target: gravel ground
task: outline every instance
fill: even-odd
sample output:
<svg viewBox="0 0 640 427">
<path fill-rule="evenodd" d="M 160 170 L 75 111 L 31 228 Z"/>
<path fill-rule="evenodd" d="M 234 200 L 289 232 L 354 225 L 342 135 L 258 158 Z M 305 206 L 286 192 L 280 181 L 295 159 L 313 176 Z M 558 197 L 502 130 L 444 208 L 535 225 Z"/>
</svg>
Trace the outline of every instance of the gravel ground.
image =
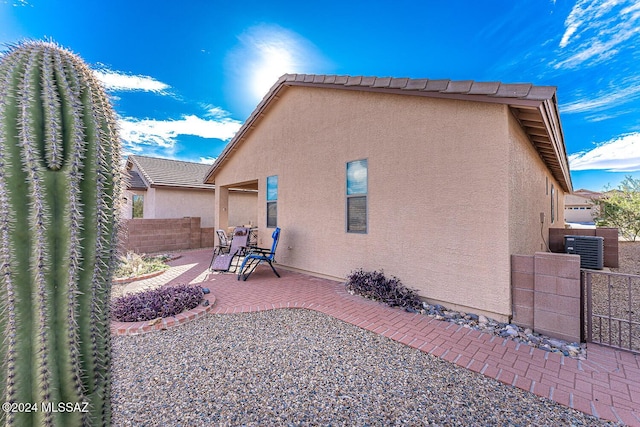
<svg viewBox="0 0 640 427">
<path fill-rule="evenodd" d="M 449 363 L 376 334 L 310 310 L 273 310 L 264 312 L 228 315 L 211 315 L 163 332 L 134 336 L 113 337 L 113 426 L 284 426 L 288 425 L 359 426 L 427 425 L 442 426 L 583 426 L 616 425 L 592 417 Z"/>
<path fill-rule="evenodd" d="M 612 268 L 611 271 L 616 272 L 629 274 L 640 275 L 640 241 L 634 242 L 629 242 L 621 241 L 619 244 L 619 268 Z"/>
</svg>

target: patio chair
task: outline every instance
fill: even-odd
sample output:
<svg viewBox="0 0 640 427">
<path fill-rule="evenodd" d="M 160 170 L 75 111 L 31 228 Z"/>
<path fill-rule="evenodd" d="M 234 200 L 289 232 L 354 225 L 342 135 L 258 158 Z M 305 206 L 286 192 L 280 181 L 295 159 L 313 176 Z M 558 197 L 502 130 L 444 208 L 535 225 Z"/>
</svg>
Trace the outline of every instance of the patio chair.
<svg viewBox="0 0 640 427">
<path fill-rule="evenodd" d="M 249 229 L 244 227 L 235 228 L 228 252 L 216 254 L 214 248 L 214 254 L 209 269 L 213 271 L 229 271 L 231 267 L 233 260 L 242 256 L 245 254 L 247 249 L 249 236 Z"/>
<path fill-rule="evenodd" d="M 224 253 L 228 253 L 230 249 L 230 241 L 223 229 L 217 229 L 216 232 L 218 238 L 219 244 L 214 248 L 214 252 L 213 257 Z"/>
<path fill-rule="evenodd" d="M 279 273 L 275 269 L 272 263 L 276 262 L 274 258 L 280 234 L 280 228 L 276 228 L 272 234 L 273 241 L 271 249 L 261 248 L 250 248 L 249 252 L 246 255 L 241 265 L 238 275 L 238 280 L 246 281 L 259 264 L 264 262 L 268 263 L 274 273 L 278 277 L 280 277 Z"/>
</svg>

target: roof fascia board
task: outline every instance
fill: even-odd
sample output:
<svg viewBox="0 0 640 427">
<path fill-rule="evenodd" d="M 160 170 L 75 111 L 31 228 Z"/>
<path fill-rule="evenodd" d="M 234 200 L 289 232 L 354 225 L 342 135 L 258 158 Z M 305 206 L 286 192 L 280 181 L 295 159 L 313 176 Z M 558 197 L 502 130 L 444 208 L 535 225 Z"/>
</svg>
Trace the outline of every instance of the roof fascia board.
<svg viewBox="0 0 640 427">
<path fill-rule="evenodd" d="M 152 188 L 163 189 L 187 190 L 189 190 L 213 191 L 215 188 L 214 186 L 206 187 L 202 187 L 183 185 L 156 184 L 153 184 L 148 187 Z"/>
<path fill-rule="evenodd" d="M 283 84 L 285 86 L 301 86 L 305 87 L 335 89 L 357 91 L 374 92 L 388 94 L 392 94 L 428 97 L 433 98 L 461 100 L 509 105 L 515 105 L 525 107 L 537 108 L 542 102 L 542 100 L 536 100 L 515 98 L 459 93 L 451 92 L 429 91 L 400 89 L 385 87 L 358 86 L 358 85 L 349 86 L 338 84 L 288 81 Z"/>
<path fill-rule="evenodd" d="M 568 159 L 564 145 L 560 143 L 563 141 L 563 133 L 560 124 L 558 112 L 554 94 L 554 99 L 544 101 L 540 108 L 540 113 L 549 132 L 555 154 L 562 172 L 564 183 L 564 190 L 570 194 L 573 190 Z"/>
</svg>

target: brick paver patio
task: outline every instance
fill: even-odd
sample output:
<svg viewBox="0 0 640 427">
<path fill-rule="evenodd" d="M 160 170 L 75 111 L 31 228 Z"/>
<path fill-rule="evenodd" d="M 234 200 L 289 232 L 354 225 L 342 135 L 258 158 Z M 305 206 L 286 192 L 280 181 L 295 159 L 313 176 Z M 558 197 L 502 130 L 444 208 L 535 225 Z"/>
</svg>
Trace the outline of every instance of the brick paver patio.
<svg viewBox="0 0 640 427">
<path fill-rule="evenodd" d="M 200 283 L 211 290 L 216 302 L 208 312 L 220 314 L 247 312 L 284 308 L 303 308 L 316 310 L 428 353 L 502 382 L 553 400 L 564 405 L 601 418 L 625 423 L 631 426 L 640 426 L 640 356 L 591 344 L 587 348 L 587 360 L 580 361 L 554 353 L 550 353 L 508 340 L 419 314 L 410 313 L 359 297 L 348 294 L 341 283 L 285 270 L 280 267 L 281 279 L 276 278 L 268 267 L 260 266 L 246 282 L 238 281 L 233 274 L 209 274 L 207 270 L 212 250 L 185 251 L 182 257 L 169 263 L 181 274 L 161 275 L 144 287 L 168 283 Z M 124 326 L 114 321 L 111 328 L 115 332 Z M 191 317 L 207 314 L 203 308 Z M 173 318 L 171 325 L 182 323 Z M 188 316 L 183 316 L 179 321 L 186 320 Z"/>
</svg>

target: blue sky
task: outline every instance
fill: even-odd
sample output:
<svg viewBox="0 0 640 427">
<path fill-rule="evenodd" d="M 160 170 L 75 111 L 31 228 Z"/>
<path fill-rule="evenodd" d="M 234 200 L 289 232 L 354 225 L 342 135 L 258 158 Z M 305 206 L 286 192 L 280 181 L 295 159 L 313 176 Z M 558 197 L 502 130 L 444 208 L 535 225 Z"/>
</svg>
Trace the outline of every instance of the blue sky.
<svg viewBox="0 0 640 427">
<path fill-rule="evenodd" d="M 574 188 L 599 190 L 608 185 L 616 187 L 626 174 L 640 179 L 640 3 L 636 0 L 551 1 L 541 0 L 362 1 L 344 2 L 193 1 L 103 0 L 93 1 L 23 0 L 0 0 L 0 45 L 13 44 L 25 38 L 49 38 L 77 53 L 94 68 L 110 93 L 119 119 L 125 152 L 193 161 L 212 162 L 279 76 L 285 73 L 337 74 L 530 83 L 557 86 L 559 106 Z"/>
</svg>

